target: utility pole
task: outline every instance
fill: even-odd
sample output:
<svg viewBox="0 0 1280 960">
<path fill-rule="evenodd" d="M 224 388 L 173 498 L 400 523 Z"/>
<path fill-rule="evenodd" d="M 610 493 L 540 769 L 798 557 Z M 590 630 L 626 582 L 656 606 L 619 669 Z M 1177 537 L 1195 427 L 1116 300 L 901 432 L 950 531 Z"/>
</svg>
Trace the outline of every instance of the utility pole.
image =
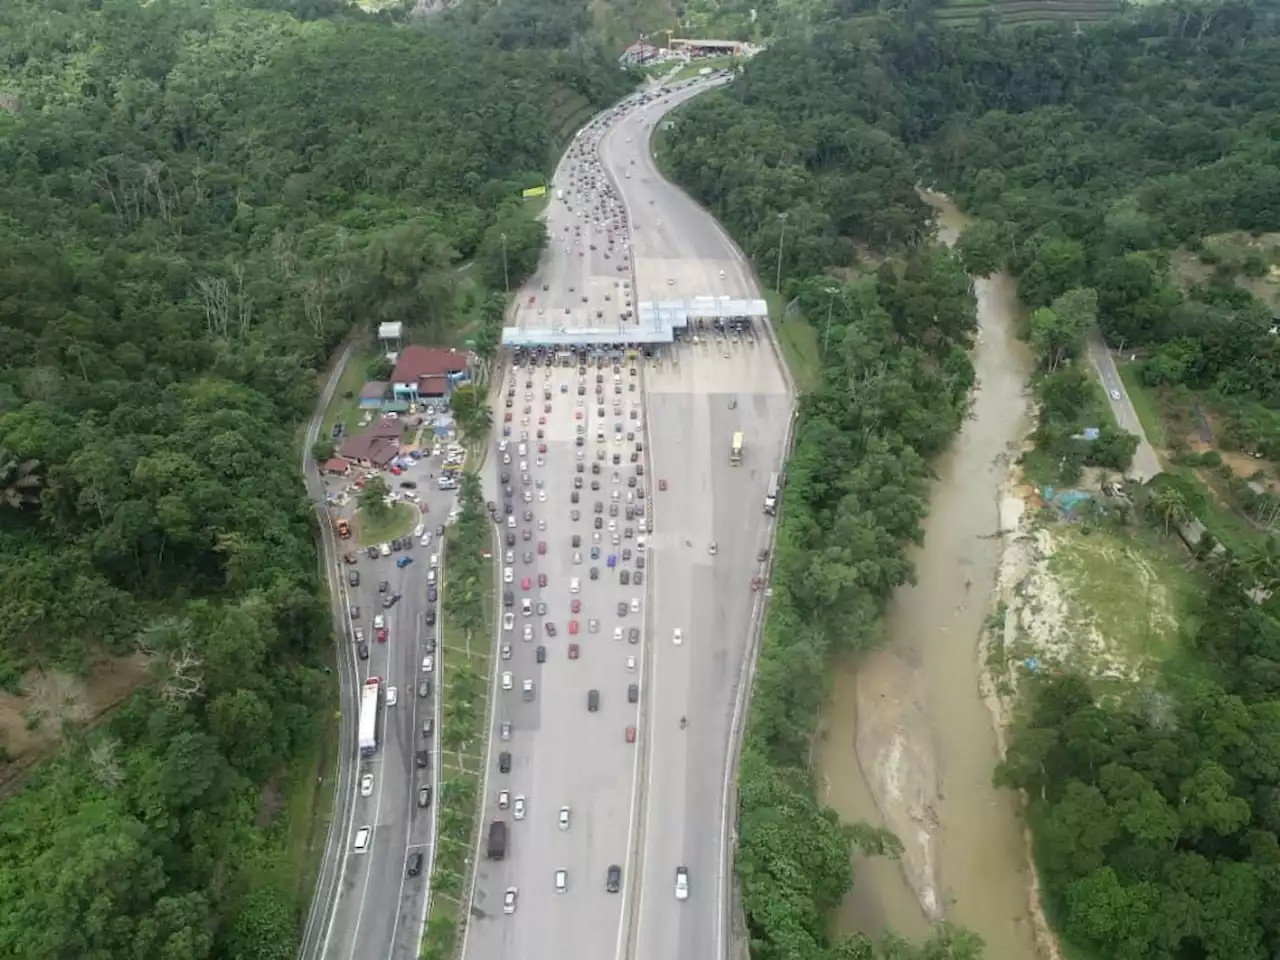
<svg viewBox="0 0 1280 960">
<path fill-rule="evenodd" d="M 781 291 L 781 280 L 782 264 L 783 246 L 785 235 L 785 227 L 788 216 L 787 212 L 779 212 L 778 217 L 781 222 L 780 235 L 778 248 L 777 269 L 775 288 L 780 294 Z"/>
<path fill-rule="evenodd" d="M 507 253 L 507 236 L 504 231 L 500 236 L 502 244 L 502 250 L 504 274 L 504 286 L 505 292 L 509 293 L 509 277 Z"/>
</svg>

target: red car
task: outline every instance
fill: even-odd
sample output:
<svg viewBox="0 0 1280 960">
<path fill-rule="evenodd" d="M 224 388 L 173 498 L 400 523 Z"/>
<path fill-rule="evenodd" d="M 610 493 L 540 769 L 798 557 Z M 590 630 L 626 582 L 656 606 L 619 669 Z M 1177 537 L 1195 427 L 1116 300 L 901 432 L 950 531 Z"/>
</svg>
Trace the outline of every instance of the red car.
<svg viewBox="0 0 1280 960">
<path fill-rule="evenodd" d="M 577 635 L 579 631 L 579 625 L 577 620 L 569 620 L 569 635 Z"/>
<path fill-rule="evenodd" d="M 547 443 L 540 443 L 538 448 L 540 453 L 545 454 L 547 453 Z"/>
<path fill-rule="evenodd" d="M 557 636 L 557 630 L 554 623 L 550 621 L 544 622 L 544 631 L 547 636 L 552 637 Z"/>
<path fill-rule="evenodd" d="M 568 653 L 569 659 L 574 660 L 579 659 L 580 649 L 578 643 L 571 643 L 568 648 Z"/>
<path fill-rule="evenodd" d="M 571 611 L 574 613 L 579 613 L 581 609 L 581 602 L 579 598 L 574 598 L 571 602 Z"/>
<path fill-rule="evenodd" d="M 510 423 L 512 420 L 512 415 L 510 411 L 507 411 L 504 415 L 504 422 Z"/>
<path fill-rule="evenodd" d="M 634 744 L 636 737 L 636 729 L 633 725 L 626 728 L 626 742 L 629 744 Z"/>
<path fill-rule="evenodd" d="M 575 419 L 579 420 L 583 420 L 583 411 L 579 410 L 575 412 Z"/>
<path fill-rule="evenodd" d="M 528 591 L 532 588 L 531 579 L 527 577 L 522 579 L 521 586 L 523 591 Z"/>
<path fill-rule="evenodd" d="M 378 628 L 376 632 L 376 638 L 378 642 L 386 642 L 388 638 L 388 629 L 384 627 L 382 628 Z"/>
<path fill-rule="evenodd" d="M 537 554 L 546 554 L 546 541 L 538 541 L 537 546 Z"/>
<path fill-rule="evenodd" d="M 546 587 L 548 583 L 548 579 L 546 573 L 540 573 L 538 576 L 538 583 L 539 587 Z"/>
<path fill-rule="evenodd" d="M 539 425 L 546 425 L 546 415 L 540 415 L 538 421 Z"/>
</svg>

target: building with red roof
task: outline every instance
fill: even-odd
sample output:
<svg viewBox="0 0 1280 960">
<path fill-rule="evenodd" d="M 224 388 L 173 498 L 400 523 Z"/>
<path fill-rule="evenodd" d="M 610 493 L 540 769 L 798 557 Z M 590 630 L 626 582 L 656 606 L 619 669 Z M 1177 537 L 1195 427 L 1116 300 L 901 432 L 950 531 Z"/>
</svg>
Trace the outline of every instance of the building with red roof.
<svg viewBox="0 0 1280 960">
<path fill-rule="evenodd" d="M 457 351 L 410 344 L 397 357 L 391 378 L 392 392 L 397 400 L 413 402 L 426 398 L 447 396 L 451 382 L 465 374 L 469 364 L 469 354 Z"/>
</svg>

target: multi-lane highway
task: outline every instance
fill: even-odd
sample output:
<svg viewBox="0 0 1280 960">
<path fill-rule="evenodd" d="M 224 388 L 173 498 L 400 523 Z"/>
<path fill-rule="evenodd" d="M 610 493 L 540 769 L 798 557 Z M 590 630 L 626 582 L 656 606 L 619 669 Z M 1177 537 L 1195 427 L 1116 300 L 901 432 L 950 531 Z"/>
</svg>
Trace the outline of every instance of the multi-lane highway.
<svg viewBox="0 0 1280 960">
<path fill-rule="evenodd" d="M 304 465 L 308 488 L 320 508 L 325 565 L 340 643 L 336 658 L 341 684 L 340 763 L 334 816 L 312 908 L 304 934 L 301 957 L 328 960 L 416 958 L 427 906 L 429 876 L 435 832 L 436 742 L 439 730 L 436 672 L 422 669 L 438 627 L 426 624 L 426 611 L 438 602 L 431 600 L 428 583 L 431 555 L 440 556 L 437 526 L 452 507 L 453 495 L 423 481 L 418 489 L 428 508 L 422 537 L 387 557 L 370 558 L 366 551 L 333 535 L 324 501 L 338 480 L 321 478 L 310 463 Z M 397 690 L 393 706 L 385 695 L 380 708 L 377 752 L 370 760 L 359 757 L 356 730 L 361 684 L 373 675 Z M 426 478 L 433 462 L 425 457 L 411 473 L 392 480 L 395 487 L 407 476 Z M 409 858 L 421 852 L 423 864 L 417 877 L 406 874 Z M 357 627 L 363 632 L 368 658 L 362 658 L 354 638 Z M 335 369 L 323 400 L 328 401 L 346 355 Z M 367 848 L 357 851 L 355 838 L 369 827 Z M 388 631 L 384 643 L 377 640 L 377 616 Z M 419 767 L 419 752 L 429 750 L 430 766 Z M 433 788 L 429 804 L 423 807 L 422 786 Z M 394 594 L 400 600 L 385 608 L 384 599 Z M 413 560 L 402 567 L 395 561 L 406 556 Z M 355 564 L 344 562 L 346 553 L 355 555 Z"/>
<path fill-rule="evenodd" d="M 779 471 L 792 409 L 791 390 L 765 327 L 740 335 L 706 330 L 647 361 L 592 354 L 586 363 L 512 367 L 494 419 L 509 430 L 511 448 L 529 431 L 527 471 L 496 456 L 486 487 L 494 500 L 513 499 L 513 604 L 512 660 L 498 662 L 499 675 L 511 671 L 513 691 L 499 691 L 485 790 L 485 820 L 505 819 L 510 837 L 506 859 L 479 861 L 466 957 L 552 956 L 720 958 L 725 948 L 727 778 L 761 596 L 750 587 L 773 532 L 762 505 L 769 476 Z M 550 255 L 520 295 L 516 323 L 539 328 L 615 328 L 624 343 L 640 300 L 758 296 L 752 272 L 717 223 L 657 173 L 647 145 L 660 116 L 708 85 L 700 82 L 668 93 L 638 97 L 586 128 L 556 172 L 548 218 Z M 534 639 L 525 644 L 519 605 L 525 596 L 548 605 L 545 618 L 534 615 Z M 502 790 L 526 797 L 524 820 L 497 805 Z M 740 430 L 746 439 L 742 465 L 729 464 L 730 438 Z M 675 899 L 676 867 L 689 871 L 690 897 Z M 503 914 L 504 891 L 519 889 L 515 914 Z M 620 867 L 619 892 L 605 890 L 609 866 Z M 520 697 L 526 677 L 537 686 L 532 703 Z M 599 712 L 586 707 L 590 689 L 600 691 Z M 627 521 L 628 495 L 645 515 Z M 535 550 L 526 558 L 524 529 L 531 526 Z M 556 892 L 556 873 L 566 871 L 567 891 Z M 564 805 L 571 807 L 568 830 L 557 821 Z M 497 769 L 501 753 L 510 753 L 510 773 Z M 557 637 L 546 638 L 544 620 L 556 624 Z M 581 656 L 571 661 L 567 644 L 577 641 Z M 581 625 L 578 637 L 566 631 L 570 618 Z M 536 646 L 546 646 L 546 663 L 536 661 Z M 626 699 L 634 683 L 639 703 Z"/>
</svg>

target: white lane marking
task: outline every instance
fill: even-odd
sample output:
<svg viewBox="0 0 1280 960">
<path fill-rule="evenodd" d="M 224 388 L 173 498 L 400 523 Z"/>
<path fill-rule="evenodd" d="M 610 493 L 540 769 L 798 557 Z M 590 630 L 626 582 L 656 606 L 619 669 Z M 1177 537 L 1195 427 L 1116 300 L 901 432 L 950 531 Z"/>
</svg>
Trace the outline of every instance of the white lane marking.
<svg viewBox="0 0 1280 960">
<path fill-rule="evenodd" d="M 348 956 L 354 960 L 357 947 L 360 942 L 359 933 L 367 901 L 369 886 L 373 870 L 371 866 L 366 868 L 363 887 L 361 893 L 351 945 L 351 950 Z M 379 780 L 373 819 L 369 825 L 371 829 L 368 850 L 373 853 L 384 790 L 383 780 Z M 385 737 L 390 709 L 382 698 L 382 729 Z M 379 743 L 379 750 L 385 749 L 385 743 Z M 377 857 L 371 857 L 369 863 L 376 862 Z"/>
<path fill-rule="evenodd" d="M 342 841 L 338 877 L 334 890 L 333 904 L 326 922 L 321 957 L 328 956 L 338 906 L 342 898 L 342 889 L 348 862 L 349 850 L 354 829 L 357 803 L 354 799 L 349 799 L 347 805 L 346 825 L 341 832 Z M 352 662 L 353 698 L 361 682 L 359 663 L 355 658 L 354 646 L 346 641 L 347 626 L 350 622 L 350 595 L 338 568 L 339 595 L 345 621 L 343 628 L 343 646 Z M 354 788 L 359 767 L 359 760 L 349 763 L 351 778 L 350 789 Z M 334 552 L 334 568 L 339 567 L 336 546 Z M 340 777 L 335 789 L 344 789 Z M 340 709 L 345 714 L 340 696 Z M 350 740 L 343 749 L 350 749 Z"/>
<path fill-rule="evenodd" d="M 399 906 L 403 900 L 405 886 L 408 878 L 407 871 L 402 871 L 389 942 L 388 959 L 394 956 L 399 922 L 401 913 Z M 409 796 L 405 815 L 404 832 L 405 838 L 404 845 L 406 856 L 413 847 L 409 842 L 412 830 L 414 793 L 413 777 L 411 773 L 408 779 Z M 410 695 L 414 697 L 411 712 L 411 722 L 409 734 L 411 753 L 417 752 L 413 749 L 418 729 L 417 712 L 418 698 L 414 695 L 413 684 L 410 680 Z M 412 660 L 416 663 L 418 639 L 421 635 L 422 617 L 420 613 L 415 616 L 414 641 L 414 656 Z M 429 885 L 430 874 L 429 869 L 425 874 Z M 443 557 L 443 544 L 440 548 Z"/>
</svg>

